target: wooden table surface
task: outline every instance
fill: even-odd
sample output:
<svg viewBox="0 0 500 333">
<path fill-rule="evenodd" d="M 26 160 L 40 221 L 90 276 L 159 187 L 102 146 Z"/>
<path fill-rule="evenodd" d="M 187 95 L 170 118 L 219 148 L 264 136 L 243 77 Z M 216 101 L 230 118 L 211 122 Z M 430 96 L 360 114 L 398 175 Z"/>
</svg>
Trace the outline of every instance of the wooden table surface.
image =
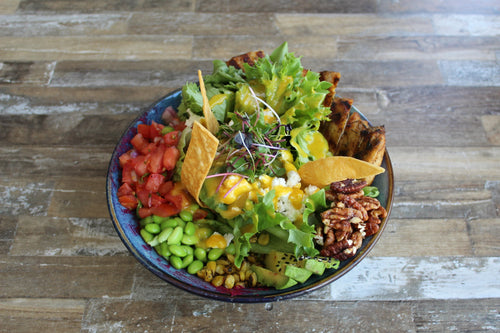
<svg viewBox="0 0 500 333">
<path fill-rule="evenodd" d="M 464 1 L 442 0 L 281 1 L 181 0 L 161 1 L 147 0 L 75 1 L 69 0 L 1 0 L 0 5 L 0 332 L 395 332 L 500 331 L 500 53 L 500 3 L 496 0 Z M 211 71 L 212 61 L 259 49 L 269 52 L 286 40 L 290 50 L 303 57 L 304 66 L 313 70 L 334 70 L 342 73 L 338 94 L 354 99 L 356 106 L 376 125 L 386 125 L 387 145 L 395 171 L 395 196 L 391 218 L 380 241 L 366 259 L 335 283 L 299 298 L 267 304 L 235 304 L 203 299 L 165 283 L 148 271 L 129 254 L 112 226 L 106 203 L 105 190 L 106 171 L 114 145 L 131 120 L 154 101 L 196 77 L 196 70 Z"/>
</svg>

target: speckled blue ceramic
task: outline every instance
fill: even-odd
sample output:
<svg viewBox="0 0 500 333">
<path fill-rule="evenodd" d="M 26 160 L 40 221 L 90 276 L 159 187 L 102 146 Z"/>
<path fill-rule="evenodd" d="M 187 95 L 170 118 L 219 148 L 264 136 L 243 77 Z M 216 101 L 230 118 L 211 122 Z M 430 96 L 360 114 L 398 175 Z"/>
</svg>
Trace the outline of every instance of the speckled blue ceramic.
<svg viewBox="0 0 500 333">
<path fill-rule="evenodd" d="M 387 223 L 388 217 L 382 221 L 379 232 L 373 236 L 366 238 L 356 256 L 347 261 L 343 262 L 337 270 L 329 269 L 321 276 L 312 276 L 306 283 L 297 285 L 285 290 L 279 290 L 264 288 L 233 289 L 229 290 L 223 287 L 216 287 L 182 270 L 175 269 L 163 258 L 144 242 L 139 233 L 138 220 L 134 213 L 121 206 L 117 197 L 117 190 L 120 186 L 121 172 L 119 165 L 119 156 L 131 148 L 130 141 L 135 134 L 137 125 L 141 123 L 149 123 L 153 120 L 157 122 L 161 122 L 161 116 L 167 105 L 177 108 L 181 100 L 181 91 L 177 90 L 169 94 L 140 115 L 127 128 L 118 143 L 112 155 L 107 174 L 107 201 L 113 224 L 119 236 L 125 245 L 136 258 L 140 262 L 153 273 L 165 281 L 189 292 L 205 297 L 222 301 L 247 303 L 260 302 L 269 302 L 291 298 L 316 290 L 336 280 L 345 274 L 365 257 L 380 237 Z M 387 210 L 389 215 L 391 210 L 393 193 L 393 176 L 392 165 L 388 154 L 386 151 L 382 166 L 386 169 L 385 173 L 377 176 L 373 185 L 378 187 L 380 191 L 379 201 Z M 359 111 L 353 107 L 354 113 Z"/>
</svg>

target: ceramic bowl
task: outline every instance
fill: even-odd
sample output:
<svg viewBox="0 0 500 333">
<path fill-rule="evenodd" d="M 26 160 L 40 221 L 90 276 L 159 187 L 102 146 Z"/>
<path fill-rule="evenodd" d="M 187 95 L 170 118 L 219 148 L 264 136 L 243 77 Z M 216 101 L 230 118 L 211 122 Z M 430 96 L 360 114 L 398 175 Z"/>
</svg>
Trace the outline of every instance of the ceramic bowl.
<svg viewBox="0 0 500 333">
<path fill-rule="evenodd" d="M 327 269 L 323 275 L 319 276 L 314 275 L 303 284 L 299 284 L 284 290 L 277 290 L 270 288 L 239 288 L 227 289 L 223 287 L 216 287 L 185 271 L 174 268 L 142 239 L 139 233 L 138 220 L 135 213 L 121 206 L 117 197 L 117 190 L 120 186 L 121 172 L 119 164 L 119 156 L 131 148 L 130 140 L 136 133 L 137 125 L 141 123 L 149 123 L 153 120 L 157 122 L 161 122 L 161 115 L 167 106 L 178 107 L 181 101 L 181 90 L 176 90 L 158 101 L 139 115 L 126 129 L 116 146 L 112 154 L 108 169 L 106 189 L 108 206 L 112 221 L 119 236 L 132 255 L 151 272 L 165 281 L 188 292 L 204 297 L 222 301 L 243 303 L 270 302 L 297 297 L 321 288 L 337 280 L 358 264 L 369 253 L 383 233 L 389 217 L 392 204 L 393 190 L 393 173 L 391 161 L 387 150 L 382 164 L 386 171 L 375 178 L 373 185 L 378 187 L 380 192 L 378 199 L 388 212 L 388 217 L 381 222 L 380 229 L 378 233 L 365 239 L 361 247 L 355 257 L 341 263 L 338 269 Z M 358 112 L 353 106 L 353 112 Z"/>
</svg>

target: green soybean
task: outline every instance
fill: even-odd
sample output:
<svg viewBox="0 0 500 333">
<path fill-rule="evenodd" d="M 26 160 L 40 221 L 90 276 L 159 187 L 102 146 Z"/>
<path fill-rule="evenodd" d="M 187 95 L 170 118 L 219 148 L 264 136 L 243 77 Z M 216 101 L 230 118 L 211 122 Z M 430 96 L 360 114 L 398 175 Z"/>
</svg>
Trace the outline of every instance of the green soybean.
<svg viewBox="0 0 500 333">
<path fill-rule="evenodd" d="M 184 220 L 179 217 L 175 217 L 174 219 L 177 223 L 177 225 L 182 227 L 183 228 L 185 227 L 186 223 Z"/>
<path fill-rule="evenodd" d="M 164 242 L 165 243 L 160 243 L 159 248 L 160 249 L 159 251 L 160 255 L 166 258 L 168 258 L 171 254 L 171 253 L 169 249 L 168 244 Z"/>
<path fill-rule="evenodd" d="M 160 242 L 158 240 L 158 236 L 154 236 L 154 238 L 150 241 L 147 243 L 151 246 L 154 247 L 160 244 Z"/>
<path fill-rule="evenodd" d="M 181 241 L 183 245 L 184 244 L 189 245 L 193 245 L 197 243 L 198 241 L 198 237 L 195 235 L 188 235 L 184 234 Z"/>
<path fill-rule="evenodd" d="M 185 234 L 190 236 L 194 235 L 196 231 L 196 227 L 193 222 L 189 221 L 190 222 L 187 222 L 185 227 L 184 228 L 184 232 Z"/>
<path fill-rule="evenodd" d="M 185 268 L 192 263 L 194 259 L 193 255 L 188 255 L 185 257 L 184 258 L 182 262 L 182 268 Z"/>
<path fill-rule="evenodd" d="M 186 245 L 181 245 L 186 251 L 187 255 L 194 255 L 194 251 L 193 247 Z"/>
<path fill-rule="evenodd" d="M 182 210 L 179 214 L 179 216 L 183 221 L 187 222 L 192 221 L 193 217 L 193 215 L 190 211 L 186 210 Z"/>
<path fill-rule="evenodd" d="M 194 260 L 191 264 L 188 265 L 187 270 L 189 274 L 195 274 L 203 268 L 204 264 L 202 261 L 198 260 Z"/>
<path fill-rule="evenodd" d="M 185 257 L 187 254 L 187 252 L 183 246 L 173 244 L 175 245 L 169 245 L 168 248 L 171 253 L 176 256 L 181 257 Z"/>
<path fill-rule="evenodd" d="M 160 224 L 166 220 L 168 218 L 158 216 L 156 215 L 152 215 L 152 221 L 157 224 Z"/>
<path fill-rule="evenodd" d="M 169 245 L 176 244 L 180 244 L 181 241 L 183 236 L 183 228 L 179 226 L 176 226 L 173 231 L 169 236 L 167 240 L 167 242 Z"/>
<path fill-rule="evenodd" d="M 155 237 L 145 229 L 141 229 L 140 232 L 141 235 L 145 242 L 149 242 Z"/>
<path fill-rule="evenodd" d="M 148 216 L 140 220 L 140 225 L 144 227 L 146 225 L 150 223 L 153 223 L 153 216 L 151 215 L 149 216 Z"/>
<path fill-rule="evenodd" d="M 208 260 L 213 261 L 217 260 L 224 252 L 224 250 L 219 248 L 213 248 L 209 251 L 208 256 Z"/>
<path fill-rule="evenodd" d="M 148 224 L 143 228 L 147 229 L 145 230 L 152 234 L 156 234 L 160 233 L 161 229 L 159 225 L 155 223 L 149 223 L 151 224 Z"/>
<path fill-rule="evenodd" d="M 158 239 L 160 243 L 162 243 L 166 242 L 168 238 L 172 233 L 174 229 L 172 228 L 167 228 L 163 230 L 162 230 L 158 236 Z"/>
<path fill-rule="evenodd" d="M 169 259 L 169 261 L 173 267 L 177 269 L 181 269 L 182 267 L 183 260 L 181 258 L 174 255 L 171 255 Z"/>
<path fill-rule="evenodd" d="M 201 248 L 196 248 L 194 251 L 194 255 L 198 260 L 199 261 L 205 262 L 207 258 L 207 254 L 205 249 Z"/>
<path fill-rule="evenodd" d="M 161 223 L 161 227 L 162 229 L 173 228 L 177 227 L 178 224 L 176 220 L 171 218 L 169 218 Z"/>
</svg>

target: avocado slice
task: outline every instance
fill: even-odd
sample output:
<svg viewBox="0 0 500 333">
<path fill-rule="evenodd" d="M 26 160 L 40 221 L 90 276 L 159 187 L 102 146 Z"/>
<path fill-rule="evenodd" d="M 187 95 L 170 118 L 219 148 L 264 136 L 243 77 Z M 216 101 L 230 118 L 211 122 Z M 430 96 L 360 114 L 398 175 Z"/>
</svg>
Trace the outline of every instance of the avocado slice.
<svg viewBox="0 0 500 333">
<path fill-rule="evenodd" d="M 302 283 L 306 281 L 307 281 L 312 274 L 312 272 L 306 269 L 291 265 L 286 265 L 285 271 L 285 275 L 297 281 Z"/>
<path fill-rule="evenodd" d="M 258 282 L 265 286 L 272 287 L 279 289 L 283 289 L 288 288 L 298 283 L 297 281 L 287 276 L 256 265 L 252 265 L 251 268 L 256 274 Z"/>
<path fill-rule="evenodd" d="M 304 268 L 308 270 L 317 275 L 321 275 L 325 272 L 326 266 L 325 262 L 316 260 L 314 259 L 303 259 L 305 260 L 300 260 L 298 263 L 298 267 Z"/>
</svg>

